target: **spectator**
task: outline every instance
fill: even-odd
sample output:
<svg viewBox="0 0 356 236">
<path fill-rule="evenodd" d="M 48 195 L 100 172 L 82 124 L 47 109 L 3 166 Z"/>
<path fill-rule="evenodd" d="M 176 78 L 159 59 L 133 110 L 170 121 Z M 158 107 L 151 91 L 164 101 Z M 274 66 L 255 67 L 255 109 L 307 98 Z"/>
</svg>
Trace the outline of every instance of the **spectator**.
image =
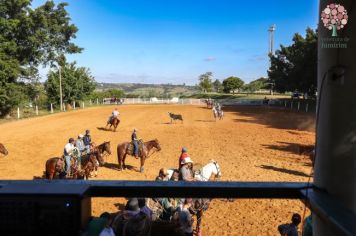
<svg viewBox="0 0 356 236">
<path fill-rule="evenodd" d="M 99 236 L 115 236 L 113 229 L 111 227 L 112 220 L 112 216 L 108 213 L 106 212 L 101 215 L 104 219 L 107 219 L 106 223 L 103 230 L 101 232 Z"/>
<path fill-rule="evenodd" d="M 193 236 L 193 221 L 192 216 L 189 210 L 189 209 L 192 205 L 192 201 L 193 202 L 191 198 L 186 198 L 188 199 L 185 199 L 183 206 L 180 212 L 179 213 L 179 222 L 181 226 L 185 233 L 185 236 Z"/>
<path fill-rule="evenodd" d="M 138 199 L 136 198 L 130 198 L 127 203 L 123 212 L 119 212 L 117 216 L 115 217 L 113 225 L 114 233 L 115 231 L 116 235 L 122 235 L 124 226 L 125 224 L 129 219 L 137 217 L 140 212 L 140 209 L 138 203 Z"/>
<path fill-rule="evenodd" d="M 145 213 L 149 218 L 151 220 L 152 220 L 152 216 L 153 212 L 147 205 L 146 203 L 147 203 L 146 199 L 144 198 L 139 198 L 138 200 L 138 204 L 141 212 Z"/>
<path fill-rule="evenodd" d="M 110 220 L 110 214 L 107 212 L 105 212 L 100 215 L 100 218 L 94 218 L 89 222 L 88 227 L 88 236 L 99 236 L 103 230 L 108 224 Z"/>
<path fill-rule="evenodd" d="M 304 223 L 303 232 L 302 236 L 311 236 L 313 235 L 312 228 L 312 215 L 309 215 L 309 216 L 305 218 Z"/>
<path fill-rule="evenodd" d="M 156 178 L 156 181 L 167 181 L 169 180 L 168 176 L 169 176 L 168 172 L 166 168 L 162 168 L 159 170 L 159 174 Z"/>
<path fill-rule="evenodd" d="M 281 236 L 298 236 L 298 225 L 299 225 L 301 221 L 301 217 L 299 214 L 295 213 L 296 214 L 293 214 L 291 221 L 293 221 L 289 224 L 283 224 L 279 226 L 278 227 L 278 231 L 280 232 Z"/>
<path fill-rule="evenodd" d="M 149 236 L 150 234 L 151 226 L 151 222 L 149 218 L 145 213 L 141 212 L 137 215 L 137 216 L 128 220 L 125 224 L 123 228 L 123 236 Z"/>
</svg>

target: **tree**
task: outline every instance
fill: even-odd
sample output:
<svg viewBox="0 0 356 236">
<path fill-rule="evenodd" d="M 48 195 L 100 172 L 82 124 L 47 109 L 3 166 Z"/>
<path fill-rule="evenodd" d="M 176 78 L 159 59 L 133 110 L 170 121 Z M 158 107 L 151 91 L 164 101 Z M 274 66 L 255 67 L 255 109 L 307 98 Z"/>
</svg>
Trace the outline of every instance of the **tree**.
<svg viewBox="0 0 356 236">
<path fill-rule="evenodd" d="M 240 89 L 244 84 L 244 83 L 241 79 L 237 77 L 232 76 L 230 77 L 229 77 L 224 80 L 223 81 L 223 91 L 226 93 L 230 93 L 232 91 L 234 95 L 236 89 Z"/>
<path fill-rule="evenodd" d="M 325 27 L 332 31 L 332 36 L 335 37 L 337 36 L 337 30 L 344 28 L 348 21 L 349 16 L 347 14 L 347 10 L 342 5 L 338 4 L 333 4 L 333 3 L 329 5 L 322 11 L 321 15 L 321 19 Z"/>
<path fill-rule="evenodd" d="M 84 67 L 76 67 L 76 63 L 74 62 L 67 64 L 67 63 L 63 66 L 61 66 L 62 86 L 63 98 L 63 102 L 68 104 L 72 104 L 72 102 L 82 100 L 90 95 L 94 91 L 95 87 L 95 81 L 93 76 L 91 76 L 89 69 Z M 47 94 L 49 102 L 55 104 L 59 104 L 60 97 L 59 90 L 59 74 L 58 70 L 51 70 L 48 75 L 48 79 L 45 83 L 45 87 Z"/>
<path fill-rule="evenodd" d="M 223 89 L 222 82 L 221 84 L 220 80 L 216 79 L 213 83 L 213 85 L 215 92 L 220 93 Z"/>
<path fill-rule="evenodd" d="M 250 82 L 250 83 L 244 86 L 245 90 L 250 91 L 248 92 L 253 92 L 263 89 L 267 88 L 268 84 L 268 79 L 262 77 L 260 78 L 255 80 Z"/>
<path fill-rule="evenodd" d="M 270 82 L 274 84 L 274 88 L 279 92 L 293 91 L 297 90 L 304 93 L 315 94 L 317 86 L 317 33 L 308 27 L 305 38 L 296 33 L 293 38 L 293 44 L 287 47 L 282 45 L 281 46 L 280 50 L 277 50 L 275 55 L 270 56 L 271 64 L 270 68 L 268 72 Z"/>
<path fill-rule="evenodd" d="M 212 76 L 213 76 L 212 72 L 207 72 L 199 76 L 199 86 L 200 88 L 204 93 L 209 92 L 212 90 Z"/>
<path fill-rule="evenodd" d="M 73 24 L 70 24 L 70 19 L 65 9 L 66 3 L 61 3 L 56 6 L 53 1 L 48 1 L 43 5 L 35 9 L 31 8 L 31 0 L 12 0 L 10 1 L 0 0 L 0 88 L 0 116 L 4 116 L 10 112 L 11 108 L 20 103 L 18 90 L 27 84 L 22 81 L 30 81 L 36 78 L 38 73 L 38 66 L 42 64 L 46 65 L 53 62 L 60 54 L 73 53 L 77 53 L 83 50 L 71 42 L 78 30 Z"/>
</svg>

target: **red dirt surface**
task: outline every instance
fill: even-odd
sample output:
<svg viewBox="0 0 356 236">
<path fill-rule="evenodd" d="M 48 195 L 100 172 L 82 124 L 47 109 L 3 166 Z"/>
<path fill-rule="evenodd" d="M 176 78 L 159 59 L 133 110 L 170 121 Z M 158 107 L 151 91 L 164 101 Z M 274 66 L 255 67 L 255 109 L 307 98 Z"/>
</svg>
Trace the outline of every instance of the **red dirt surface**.
<svg viewBox="0 0 356 236">
<path fill-rule="evenodd" d="M 226 107 L 224 120 L 215 122 L 211 111 L 203 107 L 172 105 L 125 105 L 119 107 L 121 122 L 116 133 L 97 129 L 104 126 L 114 106 L 98 107 L 6 123 L 0 125 L 0 142 L 6 146 L 9 152 L 8 156 L 0 158 L 0 179 L 31 179 L 42 176 L 46 160 L 51 157 L 60 156 L 64 146 L 70 137 L 76 137 L 86 129 L 90 129 L 94 141 L 98 144 L 104 141 L 111 141 L 112 156 L 107 157 L 108 167 L 100 167 L 98 180 L 154 180 L 161 167 L 176 167 L 181 147 L 186 146 L 196 166 L 201 166 L 214 159 L 219 162 L 223 174 L 222 181 L 277 181 L 306 182 L 311 172 L 311 163 L 308 157 L 299 155 L 299 145 L 313 145 L 315 137 L 313 115 L 299 113 L 277 108 L 244 106 Z M 289 222 L 292 214 L 296 212 L 302 214 L 304 206 L 299 200 L 268 200 L 244 199 L 231 202 L 220 200 L 213 200 L 203 219 L 202 235 L 278 235 L 277 228 L 279 224 Z M 130 140 L 131 130 L 137 127 L 139 137 L 146 141 L 156 138 L 161 142 L 162 151 L 155 154 L 146 161 L 144 174 L 138 173 L 139 161 L 131 157 L 127 157 L 127 163 L 132 168 L 121 172 L 115 169 L 117 165 L 116 147 L 118 143 Z M 92 205 L 94 215 L 99 215 L 104 211 L 114 212 L 125 203 L 124 198 L 95 198 Z M 184 123 L 171 124 L 167 112 L 183 114 Z"/>
</svg>

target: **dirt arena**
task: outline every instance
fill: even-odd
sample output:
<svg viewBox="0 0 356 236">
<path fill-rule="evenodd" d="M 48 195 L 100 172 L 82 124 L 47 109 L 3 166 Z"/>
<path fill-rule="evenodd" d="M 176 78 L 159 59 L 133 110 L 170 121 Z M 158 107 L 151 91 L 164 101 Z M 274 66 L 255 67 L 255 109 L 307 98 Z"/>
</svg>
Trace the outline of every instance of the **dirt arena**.
<svg viewBox="0 0 356 236">
<path fill-rule="evenodd" d="M 309 114 L 287 111 L 277 108 L 237 106 L 225 109 L 225 120 L 214 122 L 212 112 L 204 107 L 172 105 L 125 105 L 119 107 L 122 121 L 116 133 L 101 130 L 97 127 L 103 127 L 114 106 L 91 108 L 1 124 L 0 129 L 0 142 L 5 144 L 10 153 L 7 157 L 0 157 L 0 179 L 32 179 L 43 174 L 45 162 L 48 158 L 61 155 L 64 146 L 69 137 L 75 137 L 86 129 L 91 130 L 93 140 L 98 144 L 104 141 L 111 141 L 112 155 L 105 160 L 112 167 L 116 167 L 117 162 L 116 147 L 118 143 L 130 140 L 131 131 L 134 127 L 138 129 L 138 135 L 146 141 L 156 138 L 161 142 L 162 151 L 153 155 L 145 164 L 145 174 L 138 173 L 139 161 L 129 156 L 126 163 L 133 167 L 128 170 L 120 172 L 113 168 L 101 167 L 97 179 L 104 180 L 154 180 L 160 167 L 176 167 L 182 146 L 186 146 L 196 166 L 201 166 L 214 159 L 219 162 L 223 175 L 222 180 L 232 181 L 280 181 L 307 182 L 311 169 L 311 162 L 307 157 L 299 155 L 299 145 L 310 145 L 314 143 L 314 118 Z M 290 220 L 293 212 L 303 213 L 303 204 L 297 200 L 258 200 L 250 199 L 231 202 L 213 200 L 203 220 L 202 235 L 278 235 L 277 226 Z M 98 198 L 93 200 L 93 215 L 99 215 L 104 211 L 115 212 L 125 201 L 120 198 Z M 170 124 L 167 112 L 180 113 L 184 118 L 184 123 Z"/>
</svg>

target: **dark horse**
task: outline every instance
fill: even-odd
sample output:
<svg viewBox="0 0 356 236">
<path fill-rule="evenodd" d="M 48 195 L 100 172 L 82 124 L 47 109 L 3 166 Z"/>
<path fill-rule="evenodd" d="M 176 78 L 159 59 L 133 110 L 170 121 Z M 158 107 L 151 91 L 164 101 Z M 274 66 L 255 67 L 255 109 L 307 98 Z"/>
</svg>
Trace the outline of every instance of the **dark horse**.
<svg viewBox="0 0 356 236">
<path fill-rule="evenodd" d="M 110 145 L 110 140 L 109 142 L 105 142 L 93 148 L 92 154 L 86 154 L 81 157 L 82 171 L 80 171 L 74 166 L 71 167 L 72 173 L 75 177 L 77 173 L 80 176 L 88 178 L 90 174 L 90 172 L 95 171 L 95 176 L 98 169 L 98 165 L 104 165 L 104 161 L 103 156 L 105 153 L 111 154 Z M 45 175 L 46 179 L 53 179 L 57 173 L 59 178 L 64 178 L 65 174 L 64 170 L 65 164 L 64 158 L 56 157 L 46 160 L 46 168 Z"/>
<path fill-rule="evenodd" d="M 93 152 L 96 153 L 97 151 L 97 157 L 98 161 L 101 166 L 104 165 L 104 161 L 103 157 L 107 155 L 111 155 L 111 148 L 110 141 L 106 141 L 101 144 L 93 148 Z"/>
<path fill-rule="evenodd" d="M 149 152 L 154 148 L 156 148 L 159 152 L 161 149 L 158 139 L 155 139 L 150 141 L 143 143 L 142 148 L 141 147 L 139 152 L 140 162 L 140 172 L 144 172 L 144 165 L 145 161 L 149 156 Z M 128 154 L 133 156 L 133 152 L 128 148 L 133 144 L 130 142 L 123 142 L 125 143 L 118 144 L 117 148 L 118 162 L 119 166 L 119 170 L 121 170 L 126 168 L 125 161 L 127 153 Z"/>
<path fill-rule="evenodd" d="M 109 125 L 110 125 L 109 128 L 110 130 L 113 125 L 114 129 L 114 132 L 116 132 L 116 130 L 120 122 L 120 119 L 116 118 L 118 117 L 114 117 L 109 121 L 108 121 L 106 126 L 105 128 Z"/>
<path fill-rule="evenodd" d="M 8 152 L 4 145 L 1 143 L 0 144 L 0 154 L 3 154 L 4 156 L 8 155 Z"/>
</svg>

